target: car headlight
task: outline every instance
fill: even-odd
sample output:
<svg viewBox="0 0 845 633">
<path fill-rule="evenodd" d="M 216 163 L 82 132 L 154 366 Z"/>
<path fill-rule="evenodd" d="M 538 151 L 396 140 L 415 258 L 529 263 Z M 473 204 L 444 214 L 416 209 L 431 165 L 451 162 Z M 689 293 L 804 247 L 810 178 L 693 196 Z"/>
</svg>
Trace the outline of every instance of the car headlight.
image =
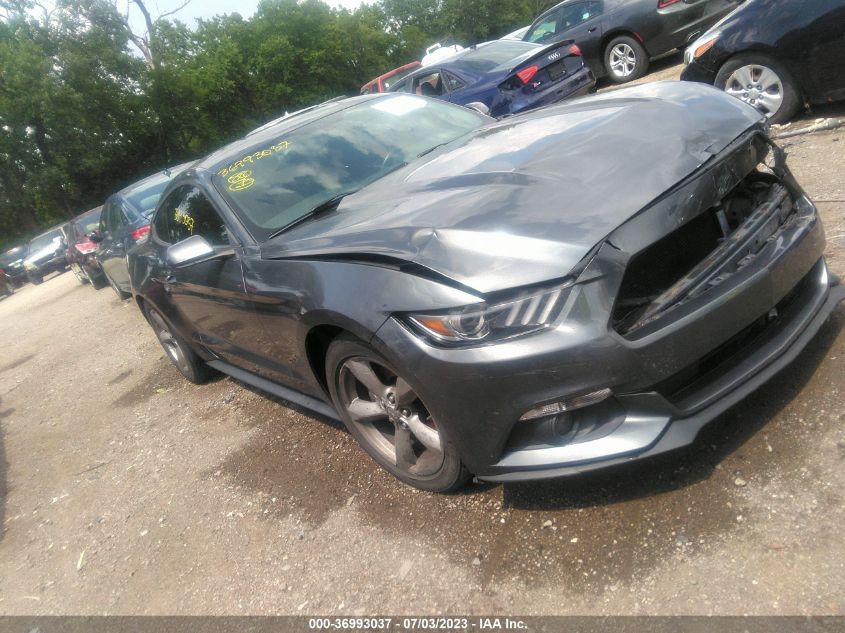
<svg viewBox="0 0 845 633">
<path fill-rule="evenodd" d="M 526 291 L 514 298 L 501 302 L 476 304 L 450 310 L 446 312 L 409 314 L 405 317 L 416 330 L 436 342 L 454 345 L 463 345 L 500 340 L 526 334 L 547 328 L 570 312 L 577 295 L 577 287 L 570 283 L 549 289 Z"/>
<path fill-rule="evenodd" d="M 721 31 L 713 31 L 705 34 L 694 42 L 686 49 L 684 58 L 685 64 L 689 65 L 708 51 L 716 44 L 721 35 Z"/>
</svg>

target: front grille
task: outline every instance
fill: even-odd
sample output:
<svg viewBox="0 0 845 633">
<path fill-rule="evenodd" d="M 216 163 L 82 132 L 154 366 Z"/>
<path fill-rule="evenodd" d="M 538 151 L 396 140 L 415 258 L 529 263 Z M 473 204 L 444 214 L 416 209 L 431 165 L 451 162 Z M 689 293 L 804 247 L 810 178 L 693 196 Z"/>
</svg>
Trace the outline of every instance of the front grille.
<svg viewBox="0 0 845 633">
<path fill-rule="evenodd" d="M 749 264 L 768 242 L 775 237 L 795 214 L 794 204 L 785 186 L 770 176 L 755 171 L 717 204 L 633 256 L 629 261 L 618 292 L 613 314 L 614 329 L 621 334 L 628 335 L 656 320 L 670 310 L 711 290 Z"/>
</svg>

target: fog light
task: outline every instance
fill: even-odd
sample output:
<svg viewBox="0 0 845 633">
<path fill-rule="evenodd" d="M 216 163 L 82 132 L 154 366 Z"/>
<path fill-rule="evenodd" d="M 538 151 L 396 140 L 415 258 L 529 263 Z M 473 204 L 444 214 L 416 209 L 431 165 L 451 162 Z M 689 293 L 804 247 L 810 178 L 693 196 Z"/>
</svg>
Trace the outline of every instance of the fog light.
<svg viewBox="0 0 845 633">
<path fill-rule="evenodd" d="M 607 388 L 573 398 L 544 405 L 530 410 L 521 416 L 520 421 L 536 419 L 575 410 L 599 403 L 606 399 L 612 395 L 611 389 Z"/>
</svg>

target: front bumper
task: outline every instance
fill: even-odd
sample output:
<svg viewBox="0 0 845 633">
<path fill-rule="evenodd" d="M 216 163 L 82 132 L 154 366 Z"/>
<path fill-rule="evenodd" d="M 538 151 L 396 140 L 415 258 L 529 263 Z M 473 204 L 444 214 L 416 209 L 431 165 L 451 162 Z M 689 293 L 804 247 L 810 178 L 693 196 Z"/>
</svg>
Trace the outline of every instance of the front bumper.
<svg viewBox="0 0 845 633">
<path fill-rule="evenodd" d="M 655 392 L 620 396 L 616 398 L 624 411 L 624 420 L 612 433 L 592 441 L 560 447 L 512 452 L 506 455 L 489 469 L 489 474 L 479 477 L 489 481 L 525 481 L 571 475 L 647 458 L 692 444 L 703 427 L 756 390 L 791 363 L 803 350 L 833 311 L 845 298 L 845 285 L 828 286 L 825 262 L 821 259 L 808 276 L 803 288 L 773 326 L 756 341 L 752 349 L 746 349 L 741 359 L 688 392 L 686 398 L 673 402 Z"/>
</svg>

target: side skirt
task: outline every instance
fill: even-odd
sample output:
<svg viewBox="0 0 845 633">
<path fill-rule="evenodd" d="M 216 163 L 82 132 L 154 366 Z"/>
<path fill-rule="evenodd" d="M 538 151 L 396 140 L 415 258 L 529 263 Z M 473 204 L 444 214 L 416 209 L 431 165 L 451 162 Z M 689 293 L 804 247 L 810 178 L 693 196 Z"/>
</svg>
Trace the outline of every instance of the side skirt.
<svg viewBox="0 0 845 633">
<path fill-rule="evenodd" d="M 340 417 L 332 406 L 323 401 L 278 384 L 220 360 L 214 360 L 206 363 L 211 367 L 249 385 L 331 419 L 340 421 Z"/>
</svg>

